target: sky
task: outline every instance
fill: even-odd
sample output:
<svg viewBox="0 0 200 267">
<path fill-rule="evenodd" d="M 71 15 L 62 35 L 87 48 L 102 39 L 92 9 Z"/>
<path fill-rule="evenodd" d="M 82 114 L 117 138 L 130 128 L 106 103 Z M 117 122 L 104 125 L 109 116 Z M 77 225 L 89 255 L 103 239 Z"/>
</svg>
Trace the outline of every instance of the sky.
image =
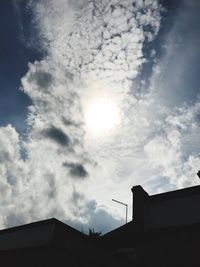
<svg viewBox="0 0 200 267">
<path fill-rule="evenodd" d="M 132 220 L 132 186 L 141 185 L 150 195 L 192 186 L 199 185 L 199 180 L 196 174 L 200 167 L 200 74 L 200 50 L 200 4 L 198 0 L 177 0 L 173 1 L 139 0 L 75 0 L 2 0 L 0 4 L 0 94 L 0 227 L 4 228 L 49 218 L 55 217 L 84 232 L 91 228 L 104 233 L 125 223 L 125 207 L 112 201 L 113 198 L 128 204 L 128 220 Z"/>
</svg>

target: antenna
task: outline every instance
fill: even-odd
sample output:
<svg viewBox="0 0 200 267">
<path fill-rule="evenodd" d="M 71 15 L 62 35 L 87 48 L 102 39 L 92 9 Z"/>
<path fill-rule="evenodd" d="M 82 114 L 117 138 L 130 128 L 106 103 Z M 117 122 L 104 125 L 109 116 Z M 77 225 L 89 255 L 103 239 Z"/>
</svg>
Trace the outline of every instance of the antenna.
<svg viewBox="0 0 200 267">
<path fill-rule="evenodd" d="M 128 209 L 128 204 L 124 203 L 114 199 L 111 200 L 115 202 L 116 202 L 122 205 L 126 206 L 126 223 L 127 223 Z"/>
</svg>

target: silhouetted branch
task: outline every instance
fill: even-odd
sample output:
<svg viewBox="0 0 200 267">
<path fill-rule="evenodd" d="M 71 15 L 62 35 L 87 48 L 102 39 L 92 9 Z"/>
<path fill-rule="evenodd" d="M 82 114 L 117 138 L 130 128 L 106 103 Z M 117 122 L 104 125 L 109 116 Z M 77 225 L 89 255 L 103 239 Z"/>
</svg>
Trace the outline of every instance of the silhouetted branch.
<svg viewBox="0 0 200 267">
<path fill-rule="evenodd" d="M 99 238 L 102 234 L 101 232 L 95 232 L 93 227 L 92 229 L 90 228 L 89 227 L 89 232 L 88 236 L 91 238 L 95 239 Z"/>
</svg>

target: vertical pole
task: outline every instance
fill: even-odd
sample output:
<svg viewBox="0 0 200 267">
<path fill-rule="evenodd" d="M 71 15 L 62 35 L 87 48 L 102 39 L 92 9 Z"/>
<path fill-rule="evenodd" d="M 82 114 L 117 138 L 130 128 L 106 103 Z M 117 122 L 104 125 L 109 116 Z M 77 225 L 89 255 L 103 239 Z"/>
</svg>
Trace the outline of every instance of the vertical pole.
<svg viewBox="0 0 200 267">
<path fill-rule="evenodd" d="M 126 203 L 126 222 L 127 224 L 128 211 L 128 205 Z"/>
<path fill-rule="evenodd" d="M 127 224 L 128 216 L 128 204 L 124 203 L 114 199 L 111 200 L 115 202 L 116 202 L 122 205 L 126 206 L 126 222 Z"/>
</svg>

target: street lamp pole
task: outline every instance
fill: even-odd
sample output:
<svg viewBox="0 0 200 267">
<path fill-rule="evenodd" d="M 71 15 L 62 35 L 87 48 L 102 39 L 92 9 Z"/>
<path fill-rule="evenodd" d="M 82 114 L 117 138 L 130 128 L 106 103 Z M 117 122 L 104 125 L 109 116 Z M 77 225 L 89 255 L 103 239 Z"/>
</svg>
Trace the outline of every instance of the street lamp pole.
<svg viewBox="0 0 200 267">
<path fill-rule="evenodd" d="M 122 205 L 126 206 L 126 222 L 127 224 L 128 210 L 128 204 L 124 203 L 114 199 L 112 199 L 112 201 L 116 202 Z"/>
</svg>

